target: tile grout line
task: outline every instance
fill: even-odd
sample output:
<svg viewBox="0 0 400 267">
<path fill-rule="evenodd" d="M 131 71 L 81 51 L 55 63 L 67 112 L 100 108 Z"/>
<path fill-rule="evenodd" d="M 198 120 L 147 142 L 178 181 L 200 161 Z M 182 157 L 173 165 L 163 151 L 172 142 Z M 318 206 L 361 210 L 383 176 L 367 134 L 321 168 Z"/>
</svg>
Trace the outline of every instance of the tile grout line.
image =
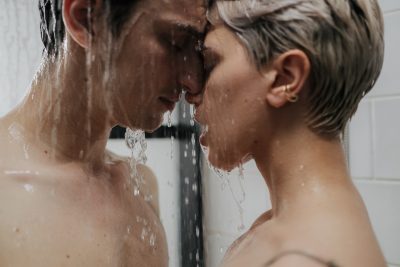
<svg viewBox="0 0 400 267">
<path fill-rule="evenodd" d="M 368 96 L 365 98 L 371 101 L 372 100 L 380 101 L 385 100 L 396 100 L 400 99 L 400 93 L 395 93 L 394 94 L 380 95 L 372 96 Z M 400 89 L 399 90 L 400 92 Z"/>
<path fill-rule="evenodd" d="M 397 8 L 383 12 L 384 16 L 388 15 L 392 15 L 398 13 L 400 13 L 400 8 Z"/>
</svg>

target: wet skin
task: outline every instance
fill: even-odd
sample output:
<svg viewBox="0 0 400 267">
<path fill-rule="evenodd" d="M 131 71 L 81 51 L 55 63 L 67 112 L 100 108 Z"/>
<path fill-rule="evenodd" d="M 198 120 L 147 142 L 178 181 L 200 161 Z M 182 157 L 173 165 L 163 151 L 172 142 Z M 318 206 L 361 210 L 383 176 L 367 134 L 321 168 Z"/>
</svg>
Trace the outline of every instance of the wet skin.
<svg viewBox="0 0 400 267">
<path fill-rule="evenodd" d="M 141 166 L 139 171 L 145 181 L 140 195 L 133 197 L 128 161 L 108 153 L 105 148 L 111 128 L 117 124 L 150 131 L 157 129 L 165 112 L 173 108 L 182 89 L 187 90 L 187 100 L 192 101 L 199 95 L 202 85 L 202 64 L 199 52 L 196 46 L 201 39 L 205 28 L 205 7 L 203 1 L 159 0 L 155 1 L 141 1 L 119 39 L 114 40 L 113 47 L 118 47 L 118 51 L 114 51 L 112 70 L 103 64 L 106 56 L 101 37 L 103 32 L 97 32 L 92 51 L 95 55 L 89 75 L 94 90 L 88 90 L 84 47 L 76 41 L 80 35 L 79 27 L 70 27 L 66 38 L 65 53 L 58 63 L 45 62 L 27 96 L 21 104 L 0 120 L 0 266 L 146 266 L 153 267 L 168 266 L 168 253 L 165 234 L 158 215 L 158 194 L 156 178 L 147 167 Z M 87 0 L 67 0 L 85 6 Z M 106 83 L 103 78 L 106 73 L 112 74 Z M 145 199 L 145 194 L 152 195 L 151 199 Z M 103 29 L 98 24 L 94 29 Z M 65 21 L 69 21 L 67 11 Z"/>
<path fill-rule="evenodd" d="M 245 266 L 264 267 L 266 263 L 282 253 L 293 251 L 299 251 L 304 254 L 288 254 L 269 266 L 278 267 L 318 267 L 325 266 L 303 255 L 307 254 L 327 262 L 332 261 L 340 266 L 375 267 L 386 267 L 383 256 L 371 226 L 366 208 L 349 175 L 344 150 L 339 138 L 326 139 L 312 132 L 308 127 L 304 118 L 306 101 L 303 101 L 304 95 L 300 93 L 300 100 L 296 103 L 289 103 L 284 93 L 285 84 L 295 83 L 306 79 L 307 66 L 304 54 L 294 51 L 290 51 L 278 57 L 271 63 L 259 70 L 250 59 L 245 47 L 237 36 L 224 26 L 217 24 L 207 33 L 204 52 L 207 80 L 203 98 L 196 111 L 196 120 L 206 127 L 200 142 L 207 147 L 209 152 L 208 159 L 212 165 L 225 170 L 230 170 L 251 159 L 255 160 L 258 169 L 264 178 L 270 194 L 272 209 L 261 216 L 246 233 L 233 244 L 226 254 L 221 266 L 228 267 L 240 267 Z"/>
</svg>

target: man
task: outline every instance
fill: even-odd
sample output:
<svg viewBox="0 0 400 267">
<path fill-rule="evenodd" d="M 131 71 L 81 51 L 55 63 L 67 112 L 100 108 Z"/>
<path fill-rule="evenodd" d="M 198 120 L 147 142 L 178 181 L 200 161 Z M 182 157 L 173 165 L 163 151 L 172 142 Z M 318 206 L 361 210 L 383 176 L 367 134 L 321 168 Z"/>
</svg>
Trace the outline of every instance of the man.
<svg viewBox="0 0 400 267">
<path fill-rule="evenodd" d="M 164 232 L 158 217 L 157 186 L 152 172 L 143 166 L 138 167 L 141 189 L 138 195 L 134 194 L 128 163 L 106 152 L 105 147 L 111 129 L 115 124 L 151 132 L 160 126 L 164 112 L 173 109 L 182 90 L 187 91 L 186 98 L 192 103 L 199 95 L 202 84 L 202 64 L 198 49 L 204 31 L 206 6 L 203 0 L 154 0 L 148 1 L 118 0 L 64 0 L 52 1 L 40 0 L 42 37 L 45 47 L 43 63 L 24 102 L 0 120 L 0 266 L 168 266 L 167 247 Z M 143 192 L 149 192 L 154 198 L 145 198 Z"/>
</svg>

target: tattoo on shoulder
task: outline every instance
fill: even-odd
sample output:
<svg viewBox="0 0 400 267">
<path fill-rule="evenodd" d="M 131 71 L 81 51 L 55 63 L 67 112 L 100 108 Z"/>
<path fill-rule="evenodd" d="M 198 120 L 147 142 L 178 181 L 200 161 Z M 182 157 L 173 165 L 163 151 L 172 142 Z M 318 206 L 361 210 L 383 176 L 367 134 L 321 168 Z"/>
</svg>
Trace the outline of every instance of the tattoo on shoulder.
<svg viewBox="0 0 400 267">
<path fill-rule="evenodd" d="M 291 255 L 298 255 L 309 259 L 317 263 L 321 263 L 321 266 L 330 267 L 341 267 L 332 261 L 328 261 L 321 258 L 302 251 L 293 250 L 291 251 L 285 251 L 275 256 L 267 262 L 265 263 L 263 267 L 269 267 L 271 266 L 282 258 Z"/>
</svg>

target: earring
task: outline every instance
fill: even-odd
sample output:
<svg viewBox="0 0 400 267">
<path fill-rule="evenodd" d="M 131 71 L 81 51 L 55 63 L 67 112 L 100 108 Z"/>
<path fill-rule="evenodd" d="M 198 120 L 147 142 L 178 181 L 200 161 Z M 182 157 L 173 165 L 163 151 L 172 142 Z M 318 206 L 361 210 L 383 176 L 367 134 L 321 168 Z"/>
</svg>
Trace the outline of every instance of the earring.
<svg viewBox="0 0 400 267">
<path fill-rule="evenodd" d="M 297 102 L 299 98 L 297 94 L 291 92 L 291 86 L 289 85 L 285 85 L 284 92 L 286 96 L 288 101 L 292 103 L 293 103 Z"/>
</svg>

